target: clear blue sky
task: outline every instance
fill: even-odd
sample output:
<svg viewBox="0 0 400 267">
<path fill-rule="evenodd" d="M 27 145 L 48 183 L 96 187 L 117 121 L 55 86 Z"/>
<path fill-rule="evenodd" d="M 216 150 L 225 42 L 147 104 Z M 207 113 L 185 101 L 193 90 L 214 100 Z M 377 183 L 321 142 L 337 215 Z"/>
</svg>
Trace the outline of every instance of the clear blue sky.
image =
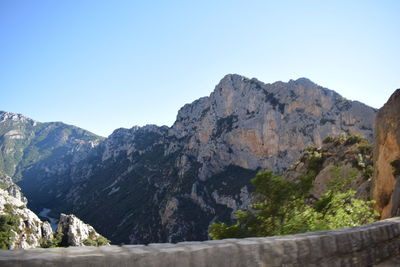
<svg viewBox="0 0 400 267">
<path fill-rule="evenodd" d="M 18 112 L 40 121 L 63 121 L 89 130 L 105 137 L 118 127 L 150 124 L 171 125 L 180 107 L 210 93 L 225 74 L 236 73 L 268 82 L 306 77 L 321 85 L 337 91 L 346 98 L 363 102 L 377 108 L 383 105 L 394 90 L 400 86 L 400 1 L 320 1 L 159 1 L 33 0 L 0 0 L 0 110 Z"/>
</svg>

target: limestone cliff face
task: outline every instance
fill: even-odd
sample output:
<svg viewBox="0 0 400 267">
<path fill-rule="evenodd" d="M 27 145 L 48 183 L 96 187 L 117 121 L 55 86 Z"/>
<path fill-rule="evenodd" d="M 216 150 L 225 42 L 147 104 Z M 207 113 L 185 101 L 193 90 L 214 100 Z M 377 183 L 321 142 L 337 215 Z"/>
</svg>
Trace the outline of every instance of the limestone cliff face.
<svg viewBox="0 0 400 267">
<path fill-rule="evenodd" d="M 69 246 L 85 246 L 90 245 L 94 246 L 105 245 L 109 244 L 109 241 L 96 232 L 93 227 L 83 222 L 78 218 L 74 215 L 61 214 L 58 224 L 57 233 L 62 233 L 62 244 Z"/>
<path fill-rule="evenodd" d="M 90 151 L 87 157 L 77 163 L 66 173 L 53 176 L 52 180 L 29 196 L 39 203 L 52 203 L 54 209 L 66 212 L 72 212 L 92 224 L 114 242 L 134 243 L 167 242 L 207 239 L 207 227 L 213 221 L 230 221 L 235 210 L 249 206 L 250 179 L 261 169 L 271 169 L 279 173 L 297 160 L 304 149 L 309 145 L 320 146 L 325 137 L 338 135 L 343 132 L 358 133 L 371 139 L 375 110 L 360 103 L 346 100 L 333 91 L 321 87 L 304 78 L 294 81 L 265 84 L 255 79 L 250 79 L 237 75 L 226 75 L 216 87 L 212 94 L 185 106 L 178 112 L 177 119 L 172 127 L 158 127 L 153 125 L 116 130 L 112 135 Z"/>
<path fill-rule="evenodd" d="M 24 176 L 21 185 L 36 208 L 45 207 L 62 212 L 73 213 L 92 225 L 108 238 L 117 243 L 176 242 L 186 240 L 203 240 L 208 238 L 207 227 L 214 221 L 230 221 L 235 210 L 249 206 L 249 194 L 252 190 L 250 180 L 260 170 L 267 168 L 280 173 L 295 162 L 308 145 L 320 146 L 325 137 L 338 135 L 343 132 L 357 133 L 371 140 L 375 110 L 359 102 L 348 101 L 335 92 L 317 85 L 304 78 L 293 81 L 268 84 L 238 75 L 227 75 L 219 83 L 209 97 L 205 97 L 184 106 L 178 113 L 176 121 L 172 127 L 150 125 L 128 129 L 119 129 L 88 152 L 85 156 L 59 171 L 43 176 L 41 171 L 29 171 L 30 176 Z"/>
<path fill-rule="evenodd" d="M 355 197 L 366 200 L 370 200 L 371 186 L 373 175 L 373 161 L 372 154 L 373 146 L 365 139 L 355 135 L 346 136 L 342 135 L 336 138 L 329 137 L 324 140 L 321 147 L 315 147 L 311 146 L 306 149 L 298 161 L 290 166 L 283 176 L 292 181 L 296 181 L 300 175 L 311 175 L 313 178 L 313 187 L 309 194 L 312 199 L 318 199 L 329 189 L 334 189 L 331 187 L 337 185 L 339 180 L 343 182 L 343 190 L 353 189 L 357 192 Z"/>
<path fill-rule="evenodd" d="M 34 213 L 26 207 L 26 201 L 22 201 L 20 192 L 16 195 L 12 195 L 6 190 L 0 189 L 0 231 L 1 237 L 0 246 L 4 249 L 16 249 L 23 248 L 23 249 L 39 247 L 44 242 L 50 241 L 53 237 L 52 229 L 48 222 L 42 222 L 35 213 Z M 15 186 L 12 190 L 18 190 Z"/>
<path fill-rule="evenodd" d="M 394 169 L 391 163 L 400 158 L 400 89 L 397 89 L 393 94 L 388 101 L 379 111 L 377 115 L 375 129 L 375 146 L 374 151 L 375 173 L 375 179 L 373 189 L 373 199 L 376 200 L 376 210 L 380 213 L 382 218 L 386 218 L 400 215 L 400 185 L 398 181 L 398 175 L 394 175 Z"/>
<path fill-rule="evenodd" d="M 286 83 L 278 82 L 271 84 L 265 84 L 255 79 L 250 79 L 237 75 L 227 75 L 221 81 L 210 96 L 185 106 L 179 111 L 176 122 L 169 131 L 169 135 L 186 140 L 183 148 L 186 153 L 195 157 L 202 165 L 199 171 L 199 178 L 203 180 L 214 173 L 222 170 L 229 165 L 233 165 L 248 169 L 272 169 L 276 171 L 282 171 L 297 159 L 304 148 L 309 145 L 321 146 L 323 139 L 328 136 L 336 136 L 343 132 L 359 133 L 371 140 L 373 120 L 376 111 L 358 102 L 354 102 L 343 99 L 340 95 L 333 91 L 323 88 L 304 78 Z"/>
</svg>

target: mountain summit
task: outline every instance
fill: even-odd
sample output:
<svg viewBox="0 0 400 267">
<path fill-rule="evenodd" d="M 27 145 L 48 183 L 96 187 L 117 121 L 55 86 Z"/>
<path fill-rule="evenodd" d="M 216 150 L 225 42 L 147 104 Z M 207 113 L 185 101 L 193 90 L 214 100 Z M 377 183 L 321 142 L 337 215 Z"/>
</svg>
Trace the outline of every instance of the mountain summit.
<svg viewBox="0 0 400 267">
<path fill-rule="evenodd" d="M 317 85 L 305 78 L 269 84 L 231 73 L 222 79 L 211 94 L 184 106 L 179 110 L 176 121 L 171 127 L 151 125 L 129 129 L 119 129 L 104 140 L 98 139 L 98 145 L 64 163 L 59 170 L 50 169 L 51 157 L 46 162 L 23 169 L 20 185 L 36 211 L 45 206 L 59 212 L 73 213 L 89 223 L 114 242 L 135 243 L 166 242 L 207 239 L 207 228 L 212 221 L 230 221 L 235 210 L 249 206 L 250 179 L 260 170 L 270 169 L 276 172 L 282 172 L 299 158 L 302 151 L 309 145 L 320 146 L 325 137 L 338 135 L 343 132 L 360 134 L 371 140 L 373 133 L 373 123 L 376 110 L 361 103 L 347 100 L 335 92 Z"/>
</svg>

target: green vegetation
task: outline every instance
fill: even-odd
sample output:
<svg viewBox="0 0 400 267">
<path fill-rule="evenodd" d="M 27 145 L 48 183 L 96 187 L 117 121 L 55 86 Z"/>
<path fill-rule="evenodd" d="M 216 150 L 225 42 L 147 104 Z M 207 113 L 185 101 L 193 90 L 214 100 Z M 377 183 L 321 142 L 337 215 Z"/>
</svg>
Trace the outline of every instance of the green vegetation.
<svg viewBox="0 0 400 267">
<path fill-rule="evenodd" d="M 335 141 L 335 138 L 331 136 L 328 136 L 323 140 L 323 144 L 326 144 L 331 143 Z"/>
<path fill-rule="evenodd" d="M 373 166 L 369 165 L 364 169 L 363 170 L 363 176 L 364 180 L 368 180 L 368 179 L 372 178 L 373 174 L 374 174 L 374 170 Z"/>
<path fill-rule="evenodd" d="M 345 142 L 345 145 L 351 145 L 360 143 L 362 141 L 362 137 L 358 135 L 354 135 L 350 134 L 347 138 Z"/>
<path fill-rule="evenodd" d="M 85 246 L 102 246 L 107 245 L 111 242 L 109 240 L 102 236 L 98 236 L 90 235 L 89 238 L 85 239 L 83 242 Z"/>
<path fill-rule="evenodd" d="M 355 226 L 369 223 L 375 221 L 377 216 L 372 207 L 373 201 L 364 201 L 355 198 L 355 190 L 350 190 L 344 191 L 344 189 L 352 180 L 355 176 L 355 172 L 350 174 L 348 178 L 344 179 L 340 177 L 341 170 L 339 166 L 333 170 L 334 174 L 334 178 L 328 185 L 328 189 L 318 200 L 311 204 L 307 201 L 315 175 L 313 171 L 299 177 L 298 181 L 292 182 L 285 180 L 282 176 L 276 175 L 269 171 L 258 173 L 252 181 L 256 189 L 254 196 L 254 203 L 249 211 L 238 210 L 236 214 L 237 223 L 230 225 L 223 223 L 214 223 L 209 228 L 209 235 L 214 239 L 269 236 L 276 235 L 282 235 Z"/>
<path fill-rule="evenodd" d="M 10 214 L 6 214 L 4 215 L 0 215 L 0 249 L 9 249 L 10 243 L 10 239 L 14 238 L 14 233 L 12 232 L 16 232 L 19 225 L 19 220 L 17 216 L 15 215 Z"/>
<path fill-rule="evenodd" d="M 7 213 L 11 213 L 9 214 L 13 213 L 13 205 L 9 204 L 10 203 L 5 203 L 4 206 L 4 212 Z"/>
<path fill-rule="evenodd" d="M 43 248 L 47 248 L 62 247 L 63 234 L 60 229 L 56 229 L 58 230 L 54 233 L 54 237 L 50 240 L 48 240 L 42 239 L 40 243 L 40 247 Z"/>
<path fill-rule="evenodd" d="M 337 192 L 342 191 L 350 186 L 350 185 L 356 178 L 358 174 L 358 173 L 357 169 L 352 168 L 349 172 L 347 176 L 348 177 L 342 177 L 343 170 L 343 166 L 335 165 L 331 170 L 332 178 L 327 184 L 328 188 L 334 192 Z"/>
<path fill-rule="evenodd" d="M 321 170 L 324 159 L 324 156 L 322 152 L 317 148 L 313 146 L 309 146 L 304 153 L 300 160 L 300 161 L 304 163 L 308 171 L 311 172 L 317 173 Z"/>
<path fill-rule="evenodd" d="M 342 145 L 349 146 L 356 144 L 363 143 L 361 142 L 367 141 L 359 135 L 357 134 L 347 134 L 343 133 L 338 137 L 337 138 L 331 137 L 326 137 L 323 141 L 324 144 L 331 143 L 333 142 L 336 146 Z"/>
</svg>

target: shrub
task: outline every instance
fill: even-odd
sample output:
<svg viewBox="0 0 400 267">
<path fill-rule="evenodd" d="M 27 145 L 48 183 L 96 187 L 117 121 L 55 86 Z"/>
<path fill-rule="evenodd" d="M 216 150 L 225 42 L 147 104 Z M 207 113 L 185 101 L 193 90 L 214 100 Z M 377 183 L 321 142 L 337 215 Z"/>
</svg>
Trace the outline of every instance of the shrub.
<svg viewBox="0 0 400 267">
<path fill-rule="evenodd" d="M 396 176 L 400 175 L 400 158 L 399 158 L 395 160 L 390 163 L 394 170 L 393 173 L 394 176 Z"/>
<path fill-rule="evenodd" d="M 358 135 L 349 135 L 346 140 L 344 144 L 347 145 L 351 145 L 360 143 L 362 141 L 362 137 Z"/>
<path fill-rule="evenodd" d="M 98 236 L 96 237 L 92 236 L 88 236 L 90 237 L 86 239 L 82 243 L 86 246 L 102 246 L 107 245 L 111 242 L 109 240 L 102 236 Z"/>
<path fill-rule="evenodd" d="M 276 235 L 292 234 L 310 231 L 325 230 L 358 225 L 372 222 L 377 219 L 377 213 L 372 209 L 373 201 L 364 201 L 355 198 L 355 191 L 351 190 L 344 192 L 339 191 L 348 183 L 349 178 L 340 180 L 339 175 L 328 191 L 324 193 L 320 199 L 316 201 L 314 205 L 306 205 L 305 198 L 307 197 L 312 186 L 311 180 L 313 175 L 311 172 L 306 176 L 300 177 L 300 181 L 296 183 L 287 181 L 281 176 L 274 174 L 270 171 L 258 173 L 252 181 L 256 188 L 254 196 L 255 203 L 251 206 L 251 210 L 247 211 L 240 210 L 236 212 L 236 223 L 232 225 L 228 225 L 224 223 L 214 223 L 209 228 L 209 235 L 214 239 L 231 238 L 256 237 Z M 340 166 L 336 169 L 340 170 Z"/>
<path fill-rule="evenodd" d="M 50 240 L 46 240 L 42 239 L 40 243 L 40 246 L 43 248 L 48 248 L 61 247 L 62 245 L 63 238 L 63 234 L 60 228 L 58 228 L 56 232 L 54 234 L 53 238 Z"/>
<path fill-rule="evenodd" d="M 363 170 L 363 176 L 364 180 L 369 180 L 367 179 L 372 178 L 373 174 L 374 174 L 374 170 L 373 166 L 369 165 Z"/>
<path fill-rule="evenodd" d="M 19 224 L 19 219 L 17 216 L 13 215 L 5 214 L 7 215 L 0 215 L 0 249 L 9 249 L 10 243 L 10 239 L 14 236 L 13 231 L 16 231 Z"/>
<path fill-rule="evenodd" d="M 335 141 L 335 138 L 330 136 L 328 136 L 323 140 L 323 144 L 326 144 L 331 143 Z"/>
<path fill-rule="evenodd" d="M 360 144 L 358 150 L 359 148 L 359 153 L 363 155 L 371 155 L 372 153 L 373 148 L 372 144 L 371 144 L 367 142 Z"/>
<path fill-rule="evenodd" d="M 309 155 L 309 157 L 306 162 L 306 166 L 309 171 L 313 171 L 317 173 L 321 170 L 323 163 L 323 154 L 317 151 L 315 151 Z"/>
<path fill-rule="evenodd" d="M 97 242 L 95 240 L 88 238 L 84 240 L 83 243 L 85 246 L 97 246 Z"/>
</svg>

